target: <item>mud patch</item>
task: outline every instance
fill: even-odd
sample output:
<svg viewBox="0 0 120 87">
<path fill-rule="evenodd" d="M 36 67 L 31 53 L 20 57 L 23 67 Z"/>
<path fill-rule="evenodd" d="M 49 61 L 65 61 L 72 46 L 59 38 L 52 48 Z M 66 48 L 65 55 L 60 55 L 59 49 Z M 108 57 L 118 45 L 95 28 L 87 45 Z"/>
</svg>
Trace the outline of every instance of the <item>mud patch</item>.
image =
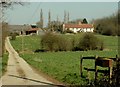
<svg viewBox="0 0 120 87">
<path fill-rule="evenodd" d="M 19 75 L 20 76 L 24 78 L 25 76 L 25 74 L 23 70 L 19 68 L 18 67 L 17 71 Z"/>
</svg>

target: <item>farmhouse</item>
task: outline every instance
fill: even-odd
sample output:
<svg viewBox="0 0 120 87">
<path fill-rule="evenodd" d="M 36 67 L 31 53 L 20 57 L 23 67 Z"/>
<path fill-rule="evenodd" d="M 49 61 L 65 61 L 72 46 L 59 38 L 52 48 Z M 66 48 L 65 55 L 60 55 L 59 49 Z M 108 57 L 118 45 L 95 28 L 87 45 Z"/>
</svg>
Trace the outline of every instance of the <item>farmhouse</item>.
<svg viewBox="0 0 120 87">
<path fill-rule="evenodd" d="M 35 25 L 37 24 L 32 24 L 30 28 L 31 29 L 29 29 L 25 31 L 26 35 L 30 34 L 34 34 L 33 33 L 38 35 L 39 28 Z"/>
<path fill-rule="evenodd" d="M 92 24 L 84 24 L 78 23 L 80 24 L 63 24 L 63 31 L 65 31 L 69 30 L 75 33 L 82 32 L 94 32 L 94 28 Z"/>
<path fill-rule="evenodd" d="M 23 35 L 28 35 L 33 33 L 38 34 L 38 31 L 41 30 L 37 27 L 33 25 L 9 25 L 9 32 L 12 33 L 18 33 L 20 35 L 25 34 Z"/>
</svg>

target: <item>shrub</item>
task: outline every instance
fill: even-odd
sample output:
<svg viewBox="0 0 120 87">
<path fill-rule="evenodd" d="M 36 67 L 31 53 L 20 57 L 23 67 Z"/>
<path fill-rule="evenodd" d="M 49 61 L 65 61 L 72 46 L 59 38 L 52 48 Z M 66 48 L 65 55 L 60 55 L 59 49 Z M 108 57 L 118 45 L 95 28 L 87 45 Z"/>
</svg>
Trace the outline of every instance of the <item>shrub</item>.
<svg viewBox="0 0 120 87">
<path fill-rule="evenodd" d="M 84 35 L 83 36 L 80 40 L 79 45 L 78 43 L 78 48 L 82 50 L 87 50 L 85 51 L 90 50 L 97 50 L 95 49 L 103 50 L 103 46 L 104 48 L 103 43 L 103 42 L 95 36 L 94 35 L 93 33 L 87 33 Z"/>
<path fill-rule="evenodd" d="M 119 24 L 118 19 L 119 12 L 114 13 L 116 14 L 110 16 L 99 19 L 98 19 L 94 21 L 94 25 L 96 30 L 95 31 L 100 34 L 107 35 L 111 36 L 110 35 L 116 36 L 114 35 L 119 35 L 118 32 L 117 28 L 118 30 L 119 28 L 118 29 Z"/>
<path fill-rule="evenodd" d="M 16 33 L 11 33 L 11 40 L 15 40 L 17 35 Z"/>
<path fill-rule="evenodd" d="M 102 32 L 103 35 L 107 35 L 110 36 L 111 35 L 115 36 L 116 34 L 115 29 L 110 26 L 106 26 L 106 27 Z"/>
<path fill-rule="evenodd" d="M 67 29 L 66 32 L 67 33 L 75 33 L 71 30 Z"/>
<path fill-rule="evenodd" d="M 113 68 L 112 81 L 112 83 L 113 87 L 119 87 L 120 85 L 120 57 L 118 57 L 116 61 L 116 64 Z"/>
<path fill-rule="evenodd" d="M 61 36 L 62 37 L 59 37 L 58 45 L 59 47 L 59 51 L 71 51 L 72 49 L 72 45 L 71 40 L 65 38 Z"/>
<path fill-rule="evenodd" d="M 54 34 L 50 32 L 46 33 L 46 34 L 42 36 L 41 43 L 42 48 L 41 46 L 41 48 L 45 50 L 52 51 L 68 51 L 72 50 L 72 45 L 70 41 L 71 40 L 66 39 L 63 37 L 59 35 Z"/>
<path fill-rule="evenodd" d="M 58 47 L 55 46 L 58 41 L 58 39 L 57 35 L 53 34 L 49 32 L 47 33 L 46 34 L 42 36 L 41 42 L 42 48 L 44 48 L 50 51 L 56 50 L 54 49 Z"/>
</svg>

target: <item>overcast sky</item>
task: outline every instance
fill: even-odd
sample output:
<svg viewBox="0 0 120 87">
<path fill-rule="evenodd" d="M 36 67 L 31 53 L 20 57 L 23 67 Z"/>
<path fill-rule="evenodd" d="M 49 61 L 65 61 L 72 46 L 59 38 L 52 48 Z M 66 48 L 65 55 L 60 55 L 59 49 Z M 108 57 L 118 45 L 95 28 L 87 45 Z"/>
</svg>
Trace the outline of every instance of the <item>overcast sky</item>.
<svg viewBox="0 0 120 87">
<path fill-rule="evenodd" d="M 80 18 L 85 18 L 89 21 L 91 21 L 93 19 L 105 17 L 113 14 L 116 12 L 117 12 L 118 8 L 118 2 L 28 2 L 30 3 L 26 3 L 25 6 L 21 6 L 15 5 L 13 10 L 9 9 L 6 12 L 6 20 L 11 24 L 34 24 L 40 20 L 40 9 L 43 9 L 44 23 L 45 26 L 48 20 L 48 12 L 50 9 L 51 13 L 52 20 L 56 20 L 57 15 L 58 16 L 61 22 L 62 21 L 63 21 L 64 14 L 64 10 L 65 10 L 70 13 L 70 20 L 72 20 Z"/>
</svg>

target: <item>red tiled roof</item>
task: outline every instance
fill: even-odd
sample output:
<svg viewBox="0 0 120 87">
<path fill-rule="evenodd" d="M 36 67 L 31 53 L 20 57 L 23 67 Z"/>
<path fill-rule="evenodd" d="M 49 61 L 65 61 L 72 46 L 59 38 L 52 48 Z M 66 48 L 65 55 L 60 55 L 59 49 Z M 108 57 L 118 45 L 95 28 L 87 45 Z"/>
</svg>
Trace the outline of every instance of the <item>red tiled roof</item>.
<svg viewBox="0 0 120 87">
<path fill-rule="evenodd" d="M 26 31 L 36 31 L 40 29 L 37 28 L 32 28 L 29 30 Z"/>
<path fill-rule="evenodd" d="M 91 24 L 65 24 L 65 28 L 93 28 L 93 25 Z"/>
</svg>

